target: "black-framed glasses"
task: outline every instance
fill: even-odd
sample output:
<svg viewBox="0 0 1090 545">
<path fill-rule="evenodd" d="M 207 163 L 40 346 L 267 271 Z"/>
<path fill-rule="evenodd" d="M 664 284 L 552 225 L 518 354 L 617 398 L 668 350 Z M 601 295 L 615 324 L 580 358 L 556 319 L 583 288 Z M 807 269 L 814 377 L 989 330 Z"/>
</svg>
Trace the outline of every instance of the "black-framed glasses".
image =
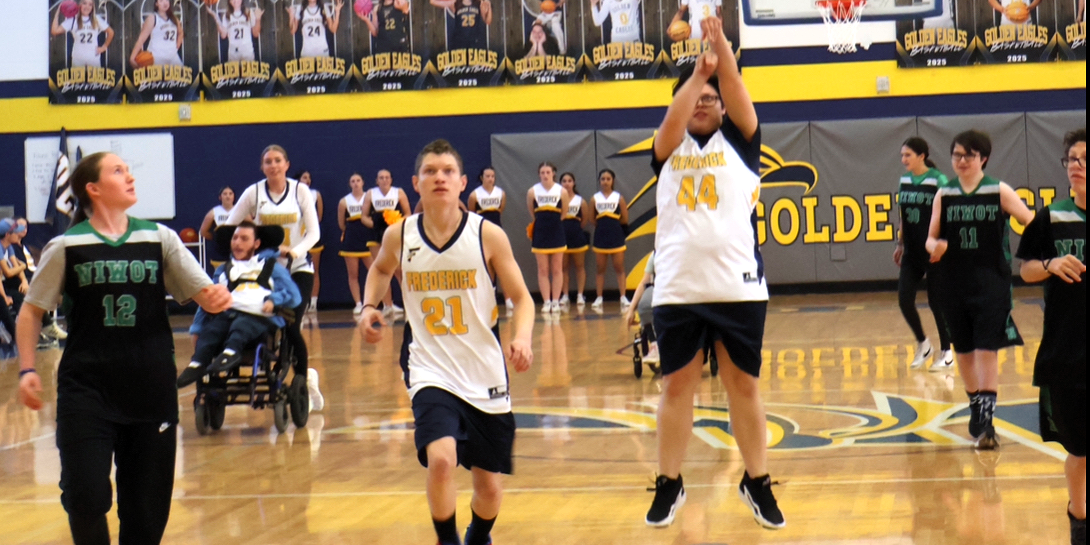
<svg viewBox="0 0 1090 545">
<path fill-rule="evenodd" d="M 718 103 L 720 99 L 718 95 L 709 94 L 705 94 L 700 96 L 698 100 L 698 104 L 705 106 L 710 106 L 714 105 Z"/>
<path fill-rule="evenodd" d="M 953 162 L 970 161 L 980 158 L 980 154 L 978 153 L 965 154 L 955 152 L 952 155 Z"/>
<path fill-rule="evenodd" d="M 1079 168 L 1086 168 L 1086 157 L 1065 157 L 1061 159 L 1061 164 L 1065 169 L 1069 167 L 1071 163 L 1075 163 Z"/>
</svg>

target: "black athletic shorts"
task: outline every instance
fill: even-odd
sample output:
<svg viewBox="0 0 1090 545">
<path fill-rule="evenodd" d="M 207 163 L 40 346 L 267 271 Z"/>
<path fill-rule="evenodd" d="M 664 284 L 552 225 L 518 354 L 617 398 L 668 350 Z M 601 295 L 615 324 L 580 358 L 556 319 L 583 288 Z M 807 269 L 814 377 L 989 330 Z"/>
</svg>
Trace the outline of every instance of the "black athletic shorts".
<svg viewBox="0 0 1090 545">
<path fill-rule="evenodd" d="M 492 473 L 513 474 L 513 451 L 516 425 L 513 413 L 489 414 L 479 410 L 455 395 L 439 388 L 424 388 L 413 397 L 412 404 L 415 421 L 415 442 L 420 463 L 427 468 L 427 446 L 436 441 L 448 437 L 454 438 L 457 443 L 458 463 L 468 469 L 476 467 Z"/>
<path fill-rule="evenodd" d="M 1086 436 L 1087 432 L 1086 413 L 1086 389 L 1042 386 L 1040 393 L 1040 418 L 1041 436 L 1044 441 L 1060 443 L 1069 454 L 1078 457 L 1086 457 Z"/>
<path fill-rule="evenodd" d="M 942 311 L 948 326 L 955 353 L 968 353 L 978 350 L 996 351 L 1012 346 L 1022 346 L 1023 342 L 1011 315 L 1011 302 L 1005 298 L 997 301 L 985 303 L 970 301 L 949 301 L 943 305 Z"/>
<path fill-rule="evenodd" d="M 738 368 L 755 377 L 759 377 L 762 364 L 761 354 L 767 309 L 767 301 L 755 302 L 713 303 L 658 306 L 654 308 L 654 326 L 657 337 L 663 375 L 672 374 L 689 364 L 700 351 L 713 349 L 715 341 L 722 341 L 731 359 Z"/>
</svg>

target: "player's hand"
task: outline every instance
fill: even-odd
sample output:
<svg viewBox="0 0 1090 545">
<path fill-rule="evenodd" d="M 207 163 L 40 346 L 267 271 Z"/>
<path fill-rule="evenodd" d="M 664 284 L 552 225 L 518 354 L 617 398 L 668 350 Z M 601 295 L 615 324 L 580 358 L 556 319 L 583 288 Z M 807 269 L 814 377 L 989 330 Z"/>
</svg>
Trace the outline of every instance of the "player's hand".
<svg viewBox="0 0 1090 545">
<path fill-rule="evenodd" d="M 4 298 L 7 305 L 9 306 L 13 305 L 14 301 L 13 300 L 10 296 L 5 295 Z"/>
<path fill-rule="evenodd" d="M 343 0 L 338 0 L 335 5 L 335 11 L 338 15 L 344 6 L 344 4 Z"/>
<path fill-rule="evenodd" d="M 292 247 L 285 245 L 280 245 L 279 250 L 280 256 L 290 258 L 295 258 L 292 255 Z"/>
<path fill-rule="evenodd" d="M 20 403 L 31 409 L 36 411 L 42 408 L 42 402 L 40 396 L 40 392 L 42 391 L 41 380 L 37 373 L 30 372 L 23 375 L 19 382 L 19 391 L 18 395 Z"/>
<path fill-rule="evenodd" d="M 624 322 L 627 327 L 633 327 L 637 325 L 635 307 L 638 306 L 634 303 L 629 305 L 625 312 L 624 318 Z"/>
<path fill-rule="evenodd" d="M 724 35 L 722 21 L 717 17 L 705 17 L 700 23 L 703 36 L 713 48 L 721 42 L 727 42 Z"/>
<path fill-rule="evenodd" d="M 719 61 L 718 55 L 712 51 L 709 50 L 702 53 L 696 62 L 696 74 L 706 80 L 716 73 Z"/>
<path fill-rule="evenodd" d="M 895 248 L 893 255 L 893 262 L 900 268 L 904 250 L 904 248 L 902 244 L 898 244 Z"/>
<path fill-rule="evenodd" d="M 520 339 L 513 339 L 509 345 L 506 356 L 508 360 L 518 373 L 523 373 L 530 370 L 533 362 L 533 354 L 531 348 L 530 342 Z"/>
<path fill-rule="evenodd" d="M 19 286 L 18 290 L 21 294 L 26 295 L 28 291 L 29 287 L 28 283 L 26 281 L 22 281 Z"/>
<path fill-rule="evenodd" d="M 198 294 L 194 296 L 194 300 L 209 314 L 218 314 L 230 309 L 232 302 L 232 297 L 226 286 L 215 284 L 203 288 Z"/>
<path fill-rule="evenodd" d="M 263 314 L 269 315 L 273 314 L 274 310 L 275 310 L 275 306 L 271 300 L 265 300 L 263 304 L 262 310 Z"/>
<path fill-rule="evenodd" d="M 1086 272 L 1086 267 L 1079 259 L 1072 255 L 1067 255 L 1062 257 L 1053 259 L 1048 263 L 1047 271 L 1051 274 L 1070 284 L 1082 281 L 1080 276 Z"/>
<path fill-rule="evenodd" d="M 255 7 L 251 9 L 251 14 L 252 18 L 256 19 L 260 19 L 264 13 L 264 12 L 265 11 L 258 7 Z"/>
<path fill-rule="evenodd" d="M 934 250 L 930 254 L 930 263 L 938 263 L 942 257 L 945 253 L 948 247 L 948 242 L 943 239 L 938 239 L 935 244 Z"/>
<path fill-rule="evenodd" d="M 358 327 L 366 342 L 373 344 L 377 343 L 382 340 L 386 325 L 387 325 L 382 314 L 378 309 L 369 306 L 364 309 L 359 322 Z"/>
</svg>

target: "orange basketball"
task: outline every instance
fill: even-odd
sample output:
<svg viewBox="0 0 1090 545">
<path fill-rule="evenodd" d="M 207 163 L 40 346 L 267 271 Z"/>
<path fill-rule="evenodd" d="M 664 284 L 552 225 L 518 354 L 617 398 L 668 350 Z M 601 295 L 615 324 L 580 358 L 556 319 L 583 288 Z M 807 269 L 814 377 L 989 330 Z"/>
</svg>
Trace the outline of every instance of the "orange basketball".
<svg viewBox="0 0 1090 545">
<path fill-rule="evenodd" d="M 555 12 L 557 7 L 556 3 L 552 0 L 543 0 L 541 3 L 541 9 L 543 13 L 551 13 Z"/>
<path fill-rule="evenodd" d="M 1016 24 L 1022 24 L 1028 22 L 1030 18 L 1030 11 L 1026 3 L 1019 0 L 1011 3 L 1005 10 L 1007 18 Z"/>
<path fill-rule="evenodd" d="M 526 229 L 526 232 L 528 239 L 533 240 L 534 222 L 532 221 L 528 225 Z"/>
<path fill-rule="evenodd" d="M 187 228 L 182 229 L 179 233 L 179 236 L 184 243 L 194 243 L 198 241 L 198 235 L 196 231 L 192 228 Z"/>
<path fill-rule="evenodd" d="M 688 22 L 681 19 L 670 24 L 667 30 L 669 37 L 674 41 L 681 41 L 689 39 L 691 35 L 691 28 Z"/>
<path fill-rule="evenodd" d="M 153 65 L 155 62 L 154 55 L 149 51 L 144 51 L 138 52 L 135 58 L 137 67 L 145 67 Z"/>
<path fill-rule="evenodd" d="M 219 0 L 204 0 L 204 3 L 209 7 L 215 8 L 219 1 Z"/>
</svg>

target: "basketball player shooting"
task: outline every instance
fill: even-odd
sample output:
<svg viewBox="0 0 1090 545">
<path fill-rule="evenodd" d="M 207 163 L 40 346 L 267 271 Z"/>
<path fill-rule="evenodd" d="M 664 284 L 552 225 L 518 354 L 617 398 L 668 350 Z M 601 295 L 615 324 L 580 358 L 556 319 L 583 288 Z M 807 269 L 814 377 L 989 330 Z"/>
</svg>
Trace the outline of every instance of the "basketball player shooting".
<svg viewBox="0 0 1090 545">
<path fill-rule="evenodd" d="M 490 545 L 490 532 L 501 508 L 502 474 L 511 474 L 515 425 L 512 413 L 506 363 L 521 373 L 529 370 L 534 356 L 530 350 L 535 307 L 502 228 L 460 208 L 460 195 L 467 185 L 460 156 L 448 142 L 439 139 L 425 147 L 417 158 L 413 184 L 422 201 L 424 212 L 408 217 L 386 230 L 380 250 L 367 277 L 360 329 L 367 343 L 378 343 L 388 329 L 377 306 L 389 288 L 394 272 L 401 267 L 405 298 L 406 322 L 401 364 L 412 401 L 418 459 L 428 469 L 427 496 L 439 545 L 460 545 L 455 516 L 457 495 L 454 472 L 458 464 L 472 470 L 474 493 L 471 505 L 473 518 L 465 539 L 466 545 Z M 504 351 L 499 338 L 494 280 L 497 279 L 515 304 L 512 339 Z"/>
</svg>

